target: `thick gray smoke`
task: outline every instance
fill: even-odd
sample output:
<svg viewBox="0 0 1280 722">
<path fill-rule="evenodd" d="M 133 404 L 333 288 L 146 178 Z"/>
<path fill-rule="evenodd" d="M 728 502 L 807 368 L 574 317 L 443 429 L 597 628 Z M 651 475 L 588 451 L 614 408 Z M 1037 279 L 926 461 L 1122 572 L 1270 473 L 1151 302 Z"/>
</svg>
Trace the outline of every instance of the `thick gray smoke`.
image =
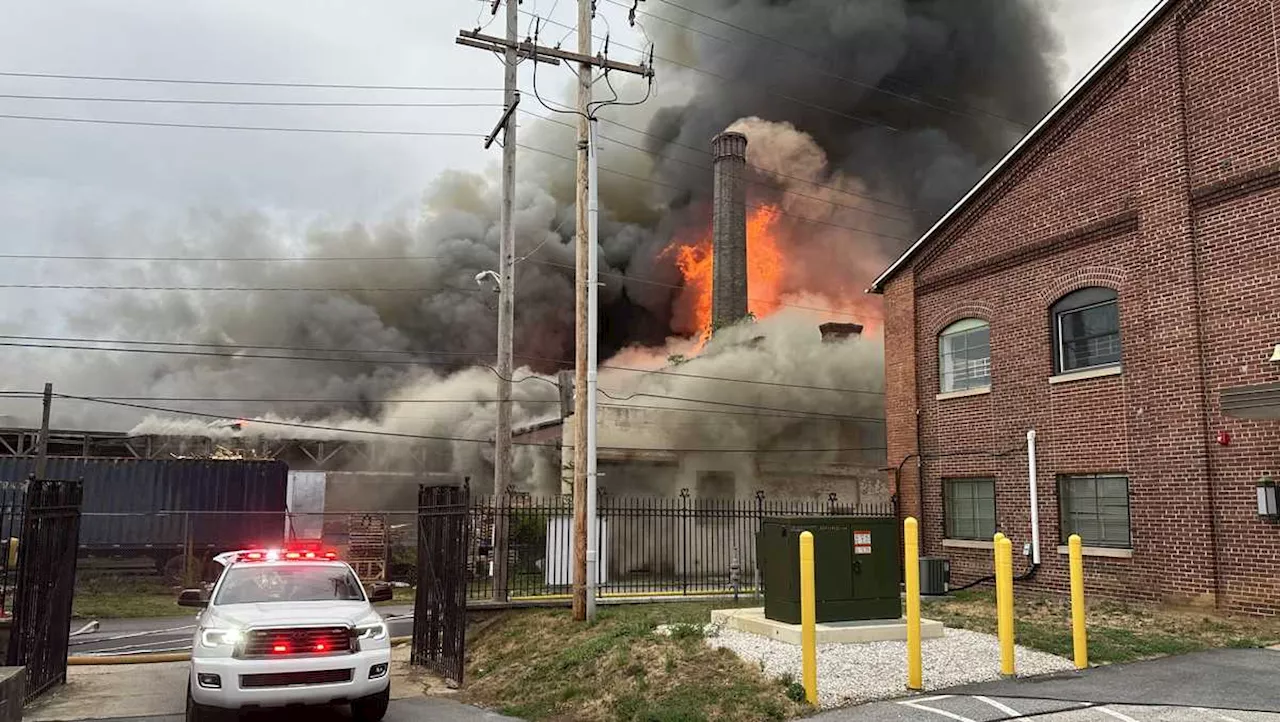
<svg viewBox="0 0 1280 722">
<path fill-rule="evenodd" d="M 1051 64 L 1057 44 L 1040 3 L 1011 0 L 708 0 L 696 3 L 698 12 L 766 33 L 800 51 L 652 2 L 645 29 L 658 43 L 658 94 L 643 106 L 606 110 L 601 181 L 602 359 L 627 349 L 653 366 L 665 361 L 671 336 L 690 333 L 692 299 L 668 245 L 698 243 L 709 232 L 710 137 L 732 125 L 748 134 L 754 176 L 748 202 L 781 208 L 775 227 L 784 260 L 783 278 L 768 300 L 832 310 L 796 320 L 809 329 L 829 319 L 864 321 L 875 327 L 878 310 L 860 295 L 871 275 L 993 163 L 1054 100 Z M 373 225 L 299 227 L 264 214 L 195 214 L 185 227 L 156 229 L 127 221 L 96 233 L 81 249 L 90 254 L 143 256 L 306 257 L 309 263 L 164 263 L 89 267 L 87 278 L 102 284 L 336 289 L 301 292 L 146 293 L 87 298 L 63 326 L 70 336 L 210 344 L 203 355 L 13 350 L 4 385 L 29 390 L 50 379 L 63 393 L 185 398 L 295 399 L 300 401 L 213 403 L 174 400 L 170 406 L 233 417 L 269 414 L 305 420 L 325 419 L 484 439 L 492 430 L 493 375 L 466 367 L 493 361 L 497 295 L 476 285 L 475 273 L 497 267 L 497 179 L 449 172 L 424 193 L 420 212 Z M 518 375 L 553 372 L 573 358 L 572 162 L 538 153 L 522 154 L 517 203 L 518 253 L 516 343 Z M 53 423 L 61 427 L 129 428 L 147 413 L 143 410 L 60 402 Z M 537 419 L 557 411 L 550 384 L 518 383 L 519 420 Z M 572 156 L 571 128 L 526 120 L 524 143 Z M 454 450 L 446 466 L 474 471 L 487 453 L 479 444 Z M 837 395 L 794 395 L 795 408 L 837 409 L 848 401 Z M 376 404 L 409 393 L 462 404 Z M 36 403 L 4 406 L 22 424 L 39 420 Z M 793 383 L 806 383 L 806 374 L 825 365 L 785 364 Z M 782 367 L 753 361 L 736 371 L 749 378 Z M 614 79 L 620 91 L 634 98 L 637 82 Z M 291 360 L 235 358 L 253 354 L 309 357 Z M 864 380 L 880 367 L 868 363 L 857 376 Z M 255 346 L 346 351 L 280 351 Z M 732 42 L 683 29 L 684 24 Z"/>
</svg>

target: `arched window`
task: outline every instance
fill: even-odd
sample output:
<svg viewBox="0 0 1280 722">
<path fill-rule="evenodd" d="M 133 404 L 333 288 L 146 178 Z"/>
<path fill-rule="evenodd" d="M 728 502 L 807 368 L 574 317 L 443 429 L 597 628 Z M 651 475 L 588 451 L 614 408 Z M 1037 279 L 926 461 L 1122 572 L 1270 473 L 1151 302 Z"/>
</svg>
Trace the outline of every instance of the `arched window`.
<svg viewBox="0 0 1280 722">
<path fill-rule="evenodd" d="M 1118 365 L 1121 361 L 1121 343 L 1117 292 L 1106 287 L 1090 287 L 1075 291 L 1063 297 L 1053 305 L 1051 313 L 1055 372 L 1065 373 L 1103 366 Z"/>
<path fill-rule="evenodd" d="M 980 319 L 971 318 L 958 321 L 946 327 L 939 336 L 940 389 L 944 393 L 985 388 L 990 386 L 990 334 L 989 323 Z"/>
</svg>

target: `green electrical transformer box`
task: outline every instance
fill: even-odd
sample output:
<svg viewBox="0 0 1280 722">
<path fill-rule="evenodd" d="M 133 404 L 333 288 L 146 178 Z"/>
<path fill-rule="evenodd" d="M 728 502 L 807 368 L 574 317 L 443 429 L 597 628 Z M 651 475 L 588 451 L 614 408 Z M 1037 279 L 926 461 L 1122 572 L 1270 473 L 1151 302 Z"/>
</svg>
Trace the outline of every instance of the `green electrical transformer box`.
<svg viewBox="0 0 1280 722">
<path fill-rule="evenodd" d="M 844 516 L 765 518 L 756 539 L 757 555 L 764 586 L 765 616 L 771 620 L 795 624 L 801 623 L 799 540 L 802 532 L 809 531 L 814 535 L 816 622 L 830 622 L 900 618 L 902 614 L 899 579 L 899 533 L 897 519 Z"/>
</svg>

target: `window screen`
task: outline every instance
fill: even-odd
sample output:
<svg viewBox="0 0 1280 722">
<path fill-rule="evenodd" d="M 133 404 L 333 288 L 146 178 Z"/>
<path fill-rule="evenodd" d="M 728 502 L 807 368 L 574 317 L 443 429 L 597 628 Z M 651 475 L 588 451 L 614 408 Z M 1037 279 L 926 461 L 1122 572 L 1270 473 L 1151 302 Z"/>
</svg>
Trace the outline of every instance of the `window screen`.
<svg viewBox="0 0 1280 722">
<path fill-rule="evenodd" d="M 982 479 L 952 479 L 944 481 L 945 495 L 945 521 L 947 538 L 956 539 L 991 540 L 996 530 L 994 479 L 984 478 Z"/>
<path fill-rule="evenodd" d="M 1131 548 L 1128 478 L 1118 474 L 1092 474 L 1083 475 L 1059 476 L 1058 481 L 1061 538 L 1064 545 L 1071 534 L 1079 534 L 1085 546 Z"/>
<path fill-rule="evenodd" d="M 1121 363 L 1121 345 L 1118 301 L 1114 290 L 1103 288 L 1086 288 L 1072 293 L 1057 302 L 1053 309 L 1053 330 L 1055 341 L 1055 370 L 1060 373 Z"/>
<path fill-rule="evenodd" d="M 987 323 L 978 319 L 964 319 L 947 327 L 939 336 L 940 389 L 943 393 L 989 387 L 990 383 L 990 329 Z"/>
</svg>

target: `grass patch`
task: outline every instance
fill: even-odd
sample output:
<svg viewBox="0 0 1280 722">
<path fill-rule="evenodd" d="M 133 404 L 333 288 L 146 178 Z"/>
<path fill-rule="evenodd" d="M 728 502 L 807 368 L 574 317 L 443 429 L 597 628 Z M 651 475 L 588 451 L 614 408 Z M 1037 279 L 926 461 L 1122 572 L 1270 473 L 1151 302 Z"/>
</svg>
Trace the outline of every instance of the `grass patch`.
<svg viewBox="0 0 1280 722">
<path fill-rule="evenodd" d="M 197 610 L 177 606 L 178 591 L 155 579 L 142 579 L 103 577 L 89 577 L 81 580 L 77 585 L 73 602 L 73 617 L 77 619 L 115 619 L 194 616 Z"/>
<path fill-rule="evenodd" d="M 515 610 L 501 613 L 468 641 L 468 677 L 464 695 L 468 701 L 499 710 L 505 714 L 530 720 L 562 719 L 631 722 L 691 722 L 781 720 L 795 716 L 806 709 L 788 697 L 787 685 L 781 680 L 771 680 L 727 650 L 712 650 L 704 644 L 702 625 L 709 621 L 710 604 L 675 603 L 662 605 L 620 605 L 601 608 L 595 624 L 575 623 L 566 609 Z M 653 633 L 658 624 L 674 625 L 670 637 Z"/>
<path fill-rule="evenodd" d="M 1112 663 L 1133 661 L 1221 647 L 1247 648 L 1266 646 L 1280 642 L 1280 621 L 1220 615 L 1214 612 L 1179 610 L 1103 601 L 1089 605 L 1086 618 L 1090 663 Z M 1073 653 L 1069 601 L 1019 591 L 1015 596 L 1016 642 L 1021 645 L 1069 658 Z M 966 590 L 944 600 L 922 600 L 922 613 L 927 617 L 942 621 L 946 626 L 996 634 L 995 593 L 985 590 Z"/>
</svg>

